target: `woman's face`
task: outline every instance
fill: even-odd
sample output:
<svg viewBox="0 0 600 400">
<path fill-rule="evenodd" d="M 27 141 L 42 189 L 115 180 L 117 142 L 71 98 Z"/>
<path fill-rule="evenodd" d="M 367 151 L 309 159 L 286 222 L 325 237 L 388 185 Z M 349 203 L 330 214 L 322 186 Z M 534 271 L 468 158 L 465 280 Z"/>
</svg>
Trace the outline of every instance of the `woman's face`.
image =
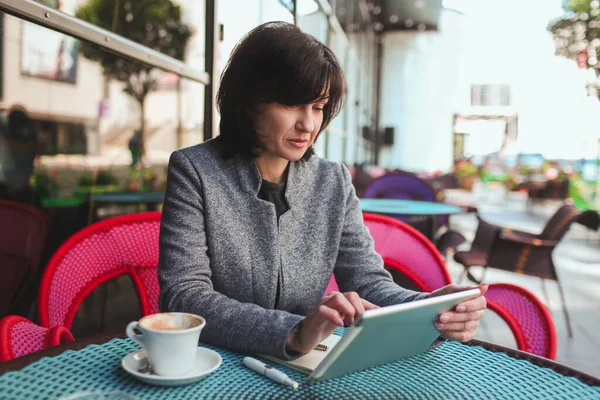
<svg viewBox="0 0 600 400">
<path fill-rule="evenodd" d="M 319 102 L 296 106 L 288 106 L 277 103 L 268 103 L 260 105 L 254 123 L 265 149 L 260 156 L 266 158 L 284 159 L 290 161 L 295 161 L 301 159 L 305 152 L 313 143 L 320 130 L 323 120 L 323 108 L 328 100 L 324 100 Z"/>
</svg>

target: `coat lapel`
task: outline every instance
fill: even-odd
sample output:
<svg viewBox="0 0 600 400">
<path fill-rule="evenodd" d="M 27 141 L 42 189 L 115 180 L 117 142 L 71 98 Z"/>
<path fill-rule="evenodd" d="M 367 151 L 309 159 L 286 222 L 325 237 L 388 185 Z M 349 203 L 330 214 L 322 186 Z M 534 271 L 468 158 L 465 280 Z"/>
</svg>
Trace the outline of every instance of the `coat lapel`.
<svg viewBox="0 0 600 400">
<path fill-rule="evenodd" d="M 248 194 L 247 208 L 244 213 L 247 227 L 251 232 L 252 242 L 250 252 L 252 260 L 252 282 L 254 303 L 265 308 L 274 308 L 277 287 L 278 271 L 280 262 L 278 247 L 278 229 L 274 204 L 256 197 L 263 182 L 254 159 L 245 159 L 237 157 L 234 163 L 241 189 Z"/>
</svg>

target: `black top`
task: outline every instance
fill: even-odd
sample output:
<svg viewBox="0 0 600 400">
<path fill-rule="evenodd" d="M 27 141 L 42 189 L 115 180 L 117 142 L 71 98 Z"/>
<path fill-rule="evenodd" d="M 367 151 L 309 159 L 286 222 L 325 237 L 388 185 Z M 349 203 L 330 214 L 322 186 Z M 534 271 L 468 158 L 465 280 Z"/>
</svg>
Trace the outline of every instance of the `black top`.
<svg viewBox="0 0 600 400">
<path fill-rule="evenodd" d="M 275 207 L 277 218 L 277 222 L 279 225 L 279 217 L 289 209 L 289 207 L 285 199 L 286 182 L 279 183 L 275 183 L 263 180 L 258 195 L 259 198 L 273 203 Z M 275 308 L 277 308 L 279 301 L 281 285 L 282 284 L 281 279 L 282 275 L 281 270 L 281 264 L 280 264 L 278 276 L 278 282 L 275 303 Z"/>
<path fill-rule="evenodd" d="M 279 217 L 289 209 L 289 207 L 285 199 L 286 182 L 278 183 L 274 183 L 264 180 L 263 179 L 258 195 L 260 199 L 268 201 L 274 204 L 276 210 L 277 220 L 279 220 Z"/>
</svg>

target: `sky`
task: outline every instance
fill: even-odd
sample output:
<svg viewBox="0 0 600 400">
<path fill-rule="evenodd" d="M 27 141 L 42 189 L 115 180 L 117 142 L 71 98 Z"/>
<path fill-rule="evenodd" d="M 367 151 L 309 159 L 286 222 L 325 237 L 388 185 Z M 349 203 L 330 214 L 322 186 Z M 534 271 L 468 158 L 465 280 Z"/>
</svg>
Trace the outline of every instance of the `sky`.
<svg viewBox="0 0 600 400">
<path fill-rule="evenodd" d="M 444 0 L 444 7 L 458 9 L 468 16 L 464 46 L 466 75 L 474 81 L 493 81 L 511 83 L 517 104 L 519 119 L 519 134 L 515 148 L 516 151 L 539 152 L 550 158 L 564 158 L 597 157 L 600 126 L 596 123 L 600 110 L 600 101 L 588 96 L 585 86 L 587 78 L 585 70 L 578 69 L 574 61 L 555 56 L 552 36 L 546 29 L 549 21 L 563 14 L 560 0 Z"/>
</svg>

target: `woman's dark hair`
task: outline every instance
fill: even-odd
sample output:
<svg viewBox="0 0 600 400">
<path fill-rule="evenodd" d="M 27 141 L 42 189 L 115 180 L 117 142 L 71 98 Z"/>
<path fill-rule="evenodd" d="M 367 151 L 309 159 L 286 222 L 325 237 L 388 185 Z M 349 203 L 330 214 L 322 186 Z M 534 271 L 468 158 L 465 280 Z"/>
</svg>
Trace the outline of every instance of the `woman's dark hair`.
<svg viewBox="0 0 600 400">
<path fill-rule="evenodd" d="M 217 105 L 221 115 L 220 126 L 220 141 L 226 157 L 238 155 L 245 157 L 255 157 L 261 154 L 264 147 L 254 126 L 253 117 L 257 111 L 258 105 L 266 103 L 277 103 L 291 106 L 302 105 L 329 99 L 323 110 L 323 120 L 320 131 L 324 129 L 342 108 L 346 94 L 346 85 L 342 68 L 331 50 L 312 36 L 303 32 L 296 26 L 282 22 L 269 22 L 257 27 L 247 34 L 236 46 L 222 74 L 220 87 L 217 96 Z M 315 153 L 312 145 L 305 153 L 301 160 L 307 160 Z"/>
</svg>

